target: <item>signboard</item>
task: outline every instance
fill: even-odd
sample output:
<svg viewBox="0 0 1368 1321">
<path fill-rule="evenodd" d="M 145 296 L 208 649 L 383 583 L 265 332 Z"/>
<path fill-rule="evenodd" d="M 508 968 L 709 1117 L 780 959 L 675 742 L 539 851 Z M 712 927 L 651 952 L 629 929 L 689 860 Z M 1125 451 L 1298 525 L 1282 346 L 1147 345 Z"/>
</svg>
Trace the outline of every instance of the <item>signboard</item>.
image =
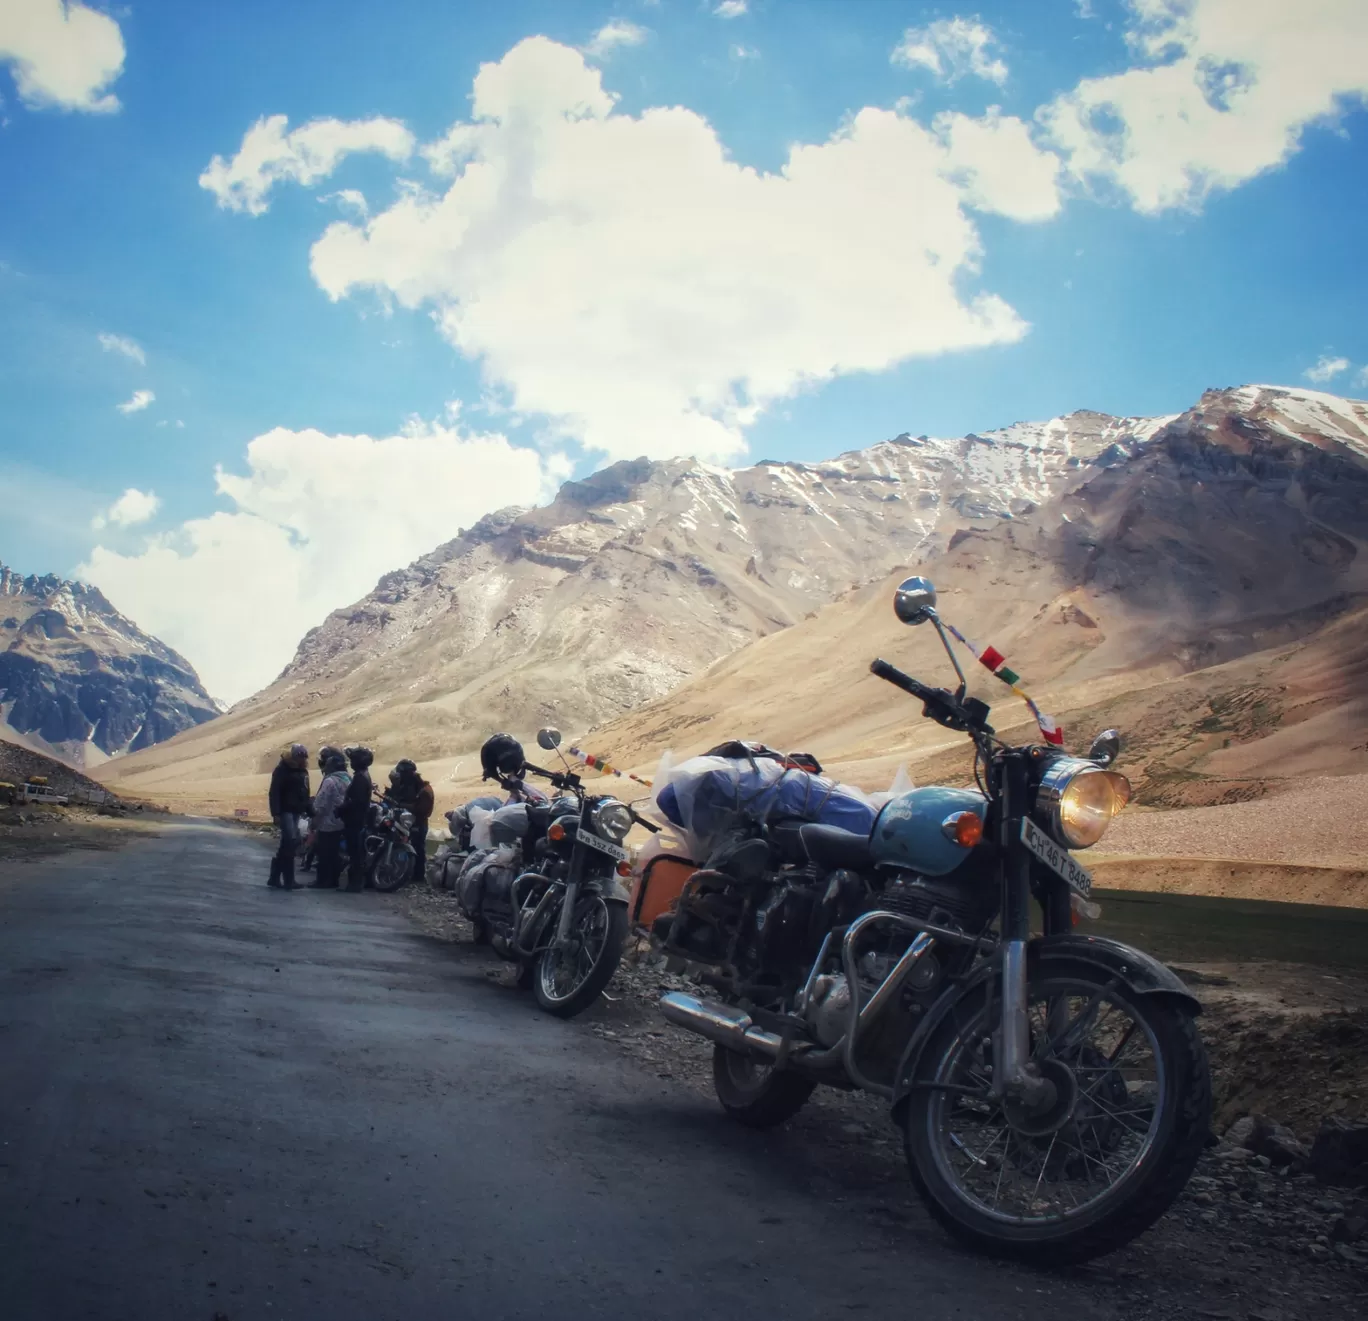
<svg viewBox="0 0 1368 1321">
<path fill-rule="evenodd" d="M 249 809 L 237 808 L 233 810 L 235 818 L 247 818 L 249 815 Z"/>
</svg>

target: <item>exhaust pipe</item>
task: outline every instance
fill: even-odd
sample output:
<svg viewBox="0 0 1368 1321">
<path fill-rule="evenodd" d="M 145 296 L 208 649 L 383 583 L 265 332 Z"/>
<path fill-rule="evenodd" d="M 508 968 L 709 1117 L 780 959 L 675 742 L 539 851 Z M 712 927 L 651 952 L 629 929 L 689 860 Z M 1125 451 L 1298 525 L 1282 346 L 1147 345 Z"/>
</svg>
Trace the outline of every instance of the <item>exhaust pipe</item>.
<svg viewBox="0 0 1368 1321">
<path fill-rule="evenodd" d="M 749 1015 L 733 1008 L 702 1000 L 683 992 L 670 992 L 661 997 L 659 1006 L 665 1018 L 669 1021 L 734 1050 L 756 1054 L 772 1059 L 779 1058 L 783 1040 L 777 1035 L 755 1025 Z"/>
</svg>

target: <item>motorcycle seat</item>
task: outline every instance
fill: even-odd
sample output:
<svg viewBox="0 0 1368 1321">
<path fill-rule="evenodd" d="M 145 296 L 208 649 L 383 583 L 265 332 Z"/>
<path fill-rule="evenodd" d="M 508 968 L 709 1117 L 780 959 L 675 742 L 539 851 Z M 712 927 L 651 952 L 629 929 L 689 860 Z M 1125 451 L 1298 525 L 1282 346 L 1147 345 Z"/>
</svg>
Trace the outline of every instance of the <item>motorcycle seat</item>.
<svg viewBox="0 0 1368 1321">
<path fill-rule="evenodd" d="M 797 834 L 807 860 L 829 870 L 844 868 L 856 871 L 868 871 L 874 868 L 874 860 L 867 836 L 832 826 L 814 823 L 805 823 L 798 827 Z"/>
</svg>

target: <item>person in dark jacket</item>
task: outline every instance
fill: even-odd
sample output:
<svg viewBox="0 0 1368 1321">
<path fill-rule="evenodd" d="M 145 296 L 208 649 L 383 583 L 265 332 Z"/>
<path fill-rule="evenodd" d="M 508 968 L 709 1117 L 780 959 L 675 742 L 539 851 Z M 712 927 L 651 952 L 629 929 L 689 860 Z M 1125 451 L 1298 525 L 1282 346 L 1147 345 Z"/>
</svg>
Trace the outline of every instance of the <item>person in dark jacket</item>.
<svg viewBox="0 0 1368 1321">
<path fill-rule="evenodd" d="M 296 743 L 282 756 L 272 773 L 269 792 L 269 811 L 280 832 L 280 843 L 271 863 L 268 886 L 295 889 L 295 859 L 300 843 L 300 818 L 310 813 L 310 780 L 307 768 L 308 752 L 304 745 Z"/>
<path fill-rule="evenodd" d="M 398 762 L 390 776 L 388 796 L 412 814 L 413 822 L 410 834 L 410 842 L 415 850 L 414 879 L 421 879 L 426 869 L 426 842 L 430 820 L 436 802 L 432 786 L 420 774 L 414 762 L 406 758 Z"/>
<path fill-rule="evenodd" d="M 352 777 L 339 812 L 345 834 L 349 858 L 347 891 L 360 892 L 365 884 L 364 827 L 374 788 L 369 769 L 375 757 L 369 748 L 358 746 L 345 749 L 352 769 Z"/>
</svg>

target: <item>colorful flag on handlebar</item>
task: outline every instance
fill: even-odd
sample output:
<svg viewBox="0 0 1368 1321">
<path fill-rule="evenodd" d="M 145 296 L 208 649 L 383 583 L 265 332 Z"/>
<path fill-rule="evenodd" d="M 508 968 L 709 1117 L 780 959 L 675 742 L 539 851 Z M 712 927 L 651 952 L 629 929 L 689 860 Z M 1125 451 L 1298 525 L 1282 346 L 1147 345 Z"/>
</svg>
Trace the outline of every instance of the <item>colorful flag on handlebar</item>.
<svg viewBox="0 0 1368 1321">
<path fill-rule="evenodd" d="M 1007 685 L 1018 696 L 1026 703 L 1037 723 L 1046 742 L 1056 746 L 1063 746 L 1064 737 L 1062 728 L 1055 719 L 1042 711 L 1035 702 L 1020 686 L 1019 675 L 1007 666 L 1005 658 L 997 649 L 991 646 L 981 649 L 963 635 L 949 621 L 941 620 L 947 630 L 975 656 L 981 664 Z"/>
<path fill-rule="evenodd" d="M 653 787 L 652 781 L 618 769 L 608 764 L 602 759 L 583 751 L 577 747 L 571 746 L 568 750 L 569 754 L 588 767 L 597 770 L 600 774 L 609 775 L 630 779 L 649 788 Z"/>
</svg>

